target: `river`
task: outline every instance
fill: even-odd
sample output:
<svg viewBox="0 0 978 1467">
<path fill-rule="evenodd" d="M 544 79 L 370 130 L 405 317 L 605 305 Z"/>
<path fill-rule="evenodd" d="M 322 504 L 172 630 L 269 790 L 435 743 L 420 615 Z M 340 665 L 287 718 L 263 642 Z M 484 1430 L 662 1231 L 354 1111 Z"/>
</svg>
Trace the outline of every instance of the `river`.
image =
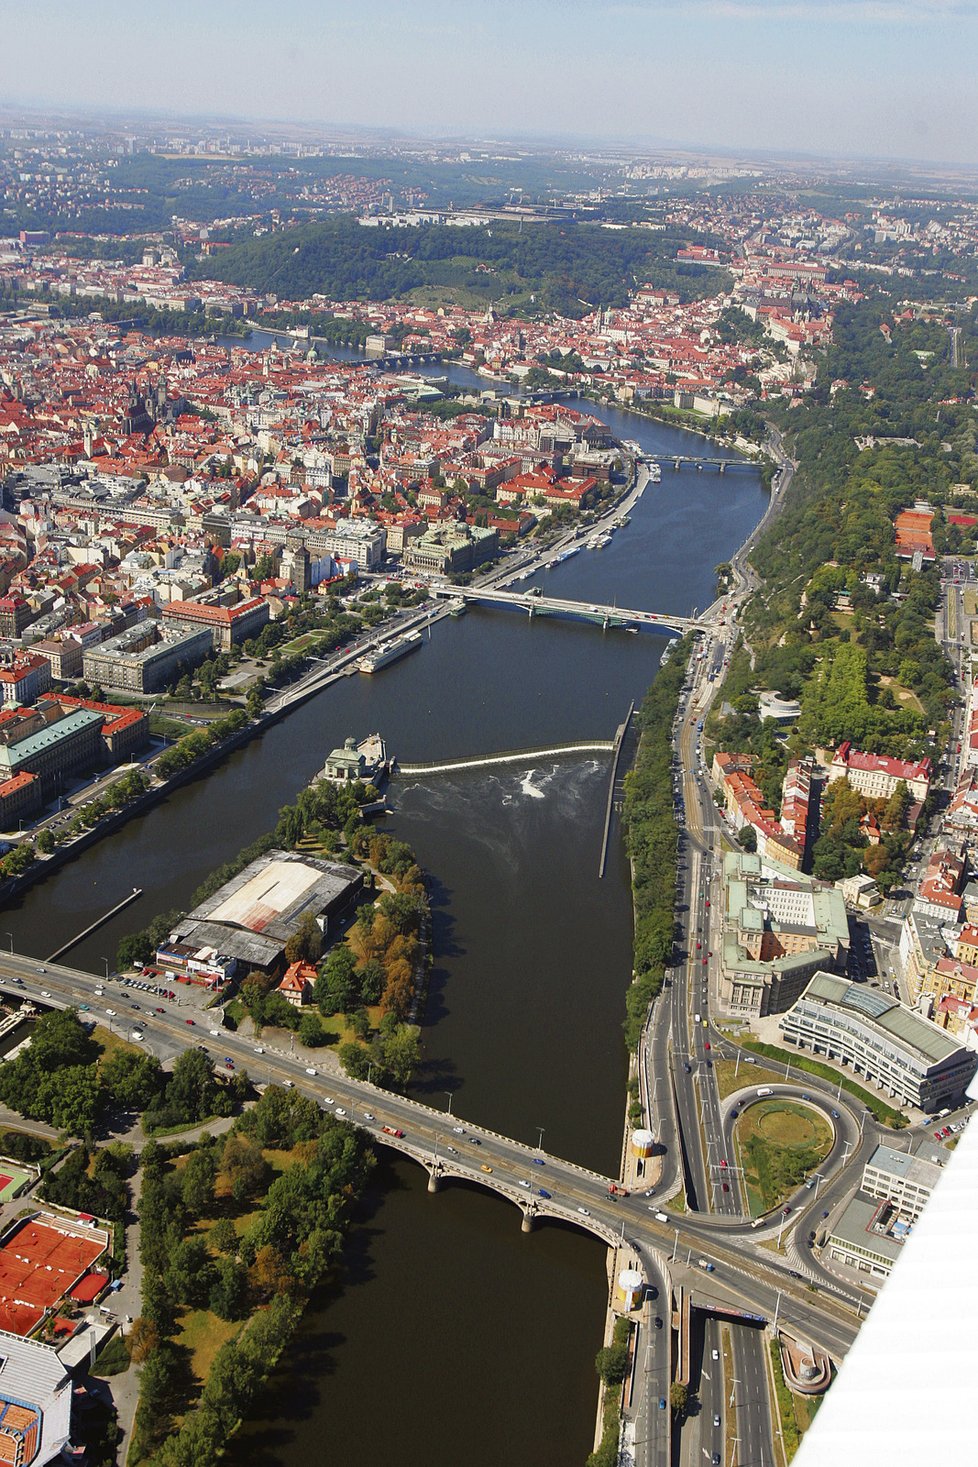
<svg viewBox="0 0 978 1467">
<path fill-rule="evenodd" d="M 494 1467 L 516 1455 L 553 1467 L 582 1463 L 590 1448 L 597 1388 L 591 1360 L 600 1344 L 607 1292 L 604 1250 L 573 1230 L 549 1224 L 524 1237 L 517 1209 L 497 1198 L 455 1184 L 429 1197 L 421 1169 L 384 1156 L 379 1166 L 368 1221 L 353 1243 L 350 1286 L 310 1319 L 270 1393 L 267 1417 L 241 1433 L 229 1460 L 288 1467 L 360 1456 L 405 1467 Z M 603 882 L 596 878 L 607 782 L 606 760 L 585 755 L 397 782 L 389 828 L 411 843 L 432 877 L 437 958 L 425 1018 L 426 1068 L 416 1089 L 457 1114 L 536 1143 L 542 1127 L 544 1148 L 613 1173 L 618 1166 L 626 1059 L 621 1038 L 622 998 L 630 976 L 630 905 L 626 864 L 616 849 Z M 46 955 L 139 883 L 145 896 L 72 952 L 68 960 L 100 973 L 122 935 L 161 910 L 184 905 L 203 876 L 265 830 L 343 737 L 379 729 L 403 761 L 418 761 L 592 738 L 607 739 L 654 678 L 664 638 L 475 608 L 463 618 L 440 623 L 420 652 L 372 677 L 348 678 L 300 707 L 205 778 L 183 789 L 28 892 L 1 917 L 17 949 Z M 728 559 L 760 517 L 767 501 L 757 474 L 664 470 L 604 551 L 584 551 L 537 578 L 559 593 L 628 607 L 688 612 L 711 601 L 714 565 Z M 604 408 L 599 416 L 652 454 L 690 450 L 686 434 Z"/>
</svg>

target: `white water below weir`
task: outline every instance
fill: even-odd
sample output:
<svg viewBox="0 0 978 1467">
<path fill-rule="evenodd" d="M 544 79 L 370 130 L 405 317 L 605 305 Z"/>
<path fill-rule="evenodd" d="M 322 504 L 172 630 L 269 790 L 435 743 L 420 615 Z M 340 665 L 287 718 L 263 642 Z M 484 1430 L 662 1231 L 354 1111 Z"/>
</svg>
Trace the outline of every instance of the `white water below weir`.
<svg viewBox="0 0 978 1467">
<path fill-rule="evenodd" d="M 566 743 L 545 748 L 510 751 L 497 754 L 470 757 L 440 762 L 407 764 L 398 763 L 394 772 L 401 775 L 414 776 L 530 761 L 578 753 L 594 752 L 611 753 L 616 746 L 613 740 Z"/>
</svg>

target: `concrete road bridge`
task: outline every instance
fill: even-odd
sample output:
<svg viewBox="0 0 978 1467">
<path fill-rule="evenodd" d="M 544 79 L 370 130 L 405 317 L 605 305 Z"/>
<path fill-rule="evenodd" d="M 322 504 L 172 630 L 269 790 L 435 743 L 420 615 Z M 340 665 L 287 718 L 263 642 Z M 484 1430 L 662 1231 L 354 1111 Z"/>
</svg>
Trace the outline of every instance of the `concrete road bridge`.
<svg viewBox="0 0 978 1467">
<path fill-rule="evenodd" d="M 693 467 L 699 471 L 706 469 L 714 469 L 722 475 L 729 470 L 747 469 L 756 471 L 760 465 L 755 459 L 731 459 L 719 457 L 680 455 L 663 455 L 655 458 L 648 459 L 647 463 L 657 463 L 660 469 L 670 464 L 675 472 L 687 467 Z"/>
<path fill-rule="evenodd" d="M 143 994 L 113 979 L 12 952 L 0 955 L 0 991 L 40 1007 L 77 1007 L 98 1024 L 131 1038 L 135 1029 L 141 1043 L 166 1061 L 189 1047 L 200 1047 L 219 1066 L 228 1057 L 257 1084 L 278 1083 L 300 1091 L 338 1118 L 363 1129 L 374 1142 L 389 1146 L 423 1165 L 435 1192 L 448 1182 L 477 1185 L 506 1198 L 520 1210 L 525 1231 L 546 1219 L 572 1225 L 610 1244 L 626 1245 L 662 1265 L 672 1284 L 705 1285 L 698 1260 L 713 1262 L 710 1290 L 728 1297 L 731 1305 L 769 1320 L 775 1316 L 839 1360 L 845 1355 L 858 1329 L 859 1317 L 844 1289 L 795 1279 L 785 1261 L 760 1247 L 747 1220 L 692 1214 L 668 1214 L 642 1194 L 622 1195 L 619 1181 L 415 1100 L 338 1073 L 326 1073 L 286 1051 L 275 1050 L 220 1027 L 220 1014 Z"/>
<path fill-rule="evenodd" d="M 681 636 L 687 633 L 712 629 L 713 624 L 705 619 L 581 602 L 573 599 L 533 593 L 533 591 L 517 592 L 490 585 L 434 587 L 433 597 L 455 601 L 475 601 L 525 610 L 529 616 L 568 616 L 589 621 L 606 628 L 648 629 Z"/>
</svg>

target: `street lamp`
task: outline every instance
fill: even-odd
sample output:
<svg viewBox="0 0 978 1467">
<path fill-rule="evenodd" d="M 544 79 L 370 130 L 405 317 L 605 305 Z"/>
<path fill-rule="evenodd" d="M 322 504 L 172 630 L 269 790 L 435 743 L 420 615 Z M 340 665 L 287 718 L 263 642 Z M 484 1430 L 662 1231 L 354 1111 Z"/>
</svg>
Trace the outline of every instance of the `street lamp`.
<svg viewBox="0 0 978 1467">
<path fill-rule="evenodd" d="M 733 1407 L 735 1403 L 735 1394 L 734 1387 L 741 1383 L 739 1378 L 733 1376 L 731 1384 L 731 1391 L 729 1399 L 729 1406 Z"/>
<path fill-rule="evenodd" d="M 13 934 L 9 932 L 5 932 L 4 934 L 9 940 L 10 947 L 9 948 L 10 954 L 13 955 L 14 951 L 14 941 Z"/>
<path fill-rule="evenodd" d="M 825 1179 L 823 1174 L 817 1173 L 815 1174 L 816 1181 L 814 1201 L 817 1201 L 819 1189 L 821 1181 Z"/>
<path fill-rule="evenodd" d="M 451 1118 L 452 1114 L 453 1092 L 444 1092 L 448 1098 L 448 1114 Z"/>
<path fill-rule="evenodd" d="M 782 1291 L 779 1290 L 777 1296 L 775 1313 L 771 1332 L 776 1334 L 780 1307 L 780 1302 L 782 1295 Z"/>
<path fill-rule="evenodd" d="M 108 979 L 109 975 L 109 963 L 107 958 L 103 957 L 99 960 L 103 962 L 105 969 L 105 978 Z"/>
<path fill-rule="evenodd" d="M 675 1230 L 675 1239 L 673 1252 L 671 1261 L 675 1263 L 677 1254 L 679 1237 L 679 1230 L 677 1226 Z"/>
<path fill-rule="evenodd" d="M 542 1142 L 546 1127 L 538 1126 L 538 1150 L 542 1152 L 543 1148 Z"/>
</svg>

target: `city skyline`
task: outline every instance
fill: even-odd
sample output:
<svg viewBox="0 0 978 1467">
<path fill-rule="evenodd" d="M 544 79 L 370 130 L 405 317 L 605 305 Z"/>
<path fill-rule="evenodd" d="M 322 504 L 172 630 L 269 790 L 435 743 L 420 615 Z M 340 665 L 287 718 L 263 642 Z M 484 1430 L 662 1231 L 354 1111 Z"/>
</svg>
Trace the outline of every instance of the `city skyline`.
<svg viewBox="0 0 978 1467">
<path fill-rule="evenodd" d="M 522 6 L 503 0 L 488 12 L 469 3 L 426 0 L 409 13 L 386 0 L 367 0 L 354 12 L 331 1 L 283 0 L 274 32 L 262 7 L 218 0 L 205 10 L 174 0 L 165 33 L 151 15 L 104 0 L 95 19 L 58 0 L 7 18 L 0 78 L 8 105 L 148 111 L 397 130 L 412 134 L 616 140 L 638 146 L 917 160 L 968 167 L 978 162 L 978 105 L 969 71 L 978 33 L 978 7 L 969 0 L 936 0 L 911 6 L 898 0 L 688 0 L 684 5 L 635 0 L 584 5 L 582 0 L 537 0 Z"/>
</svg>

